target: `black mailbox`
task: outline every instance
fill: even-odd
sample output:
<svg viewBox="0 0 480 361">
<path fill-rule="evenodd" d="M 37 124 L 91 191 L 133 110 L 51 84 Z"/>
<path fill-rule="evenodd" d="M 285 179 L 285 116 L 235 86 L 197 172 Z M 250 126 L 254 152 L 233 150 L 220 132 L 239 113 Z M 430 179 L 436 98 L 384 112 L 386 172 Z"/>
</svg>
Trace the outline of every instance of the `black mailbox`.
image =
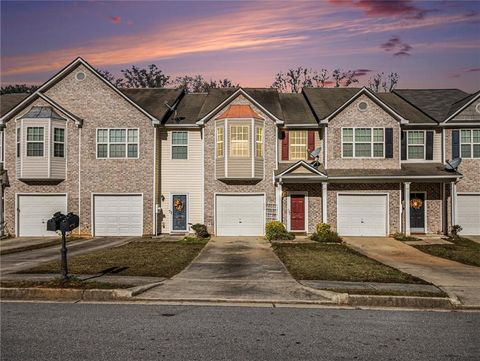
<svg viewBox="0 0 480 361">
<path fill-rule="evenodd" d="M 69 232 L 78 227 L 79 225 L 79 216 L 74 214 L 70 212 L 64 217 L 60 223 L 60 230 L 63 232 Z"/>
<path fill-rule="evenodd" d="M 56 212 L 51 219 L 47 221 L 47 231 L 51 231 L 55 232 L 59 230 L 60 230 L 60 224 L 62 220 L 63 220 L 65 216 L 60 212 Z"/>
</svg>

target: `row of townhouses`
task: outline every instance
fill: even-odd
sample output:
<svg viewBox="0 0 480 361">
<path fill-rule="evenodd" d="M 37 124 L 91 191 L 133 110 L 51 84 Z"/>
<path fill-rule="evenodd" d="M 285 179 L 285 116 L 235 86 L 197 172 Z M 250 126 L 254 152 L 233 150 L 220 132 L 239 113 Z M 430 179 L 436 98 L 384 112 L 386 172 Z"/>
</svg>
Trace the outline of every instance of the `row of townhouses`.
<svg viewBox="0 0 480 361">
<path fill-rule="evenodd" d="M 5 232 L 15 236 L 47 236 L 46 221 L 57 211 L 77 213 L 80 217 L 79 233 L 97 236 L 131 235 L 135 236 L 189 232 L 191 224 L 204 223 L 213 234 L 221 236 L 262 236 L 267 220 L 281 220 L 291 232 L 311 233 L 319 222 L 329 223 L 340 235 L 383 236 L 397 232 L 439 234 L 448 232 L 452 225 L 462 225 L 464 234 L 480 234 L 480 92 L 469 94 L 457 89 L 431 89 L 397 90 L 392 93 L 375 93 L 366 88 L 309 88 L 298 94 L 283 94 L 274 89 L 229 88 L 213 89 L 204 94 L 190 94 L 174 89 L 118 89 L 100 76 L 87 62 L 78 57 L 32 94 L 14 94 L 1 96 L 1 161 L 5 170 L 3 198 Z"/>
</svg>

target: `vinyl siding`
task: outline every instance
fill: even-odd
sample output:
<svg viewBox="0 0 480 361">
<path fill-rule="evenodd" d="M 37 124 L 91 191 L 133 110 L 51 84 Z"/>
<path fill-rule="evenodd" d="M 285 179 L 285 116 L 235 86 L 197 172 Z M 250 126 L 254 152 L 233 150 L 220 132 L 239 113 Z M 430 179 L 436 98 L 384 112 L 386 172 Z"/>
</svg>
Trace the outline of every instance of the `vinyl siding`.
<svg viewBox="0 0 480 361">
<path fill-rule="evenodd" d="M 228 167 L 228 178 L 252 178 L 252 158 L 253 154 L 252 143 L 252 121 L 250 120 L 246 121 L 228 120 L 228 130 L 227 134 L 228 148 L 226 156 L 228 157 L 227 165 Z M 249 157 L 244 158 L 230 157 L 231 142 L 230 137 L 231 131 L 231 127 L 236 125 L 243 126 L 248 126 L 249 130 L 249 140 L 248 144 L 249 148 Z"/>
<path fill-rule="evenodd" d="M 18 175 L 19 178 L 34 179 L 42 179 L 49 178 L 49 165 L 48 154 L 50 147 L 49 120 L 23 120 L 22 136 L 22 140 L 21 144 L 22 152 L 21 176 Z M 27 156 L 27 140 L 26 135 L 28 127 L 44 127 L 44 148 L 43 157 L 31 157 Z"/>
<path fill-rule="evenodd" d="M 188 160 L 182 160 L 171 159 L 171 130 L 162 129 L 160 137 L 161 139 L 161 182 L 160 191 L 164 199 L 161 203 L 162 211 L 160 215 L 161 223 L 161 233 L 167 233 L 171 232 L 171 225 L 172 221 L 171 214 L 172 207 L 171 202 L 171 194 L 187 194 L 188 223 L 193 224 L 202 222 L 202 199 L 203 187 L 202 178 L 203 174 L 202 145 L 201 133 L 200 130 L 188 130 Z"/>
<path fill-rule="evenodd" d="M 434 131 L 433 144 L 433 160 L 417 159 L 402 160 L 402 163 L 419 163 L 432 162 L 437 163 L 442 162 L 442 131 L 438 129 L 432 131 Z"/>
</svg>

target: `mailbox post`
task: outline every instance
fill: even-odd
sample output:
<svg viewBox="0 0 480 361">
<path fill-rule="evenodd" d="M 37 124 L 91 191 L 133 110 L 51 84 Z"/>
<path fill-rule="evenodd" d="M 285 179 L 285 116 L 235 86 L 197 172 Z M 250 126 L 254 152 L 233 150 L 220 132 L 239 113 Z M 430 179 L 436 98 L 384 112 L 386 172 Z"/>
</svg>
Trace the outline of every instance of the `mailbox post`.
<svg viewBox="0 0 480 361">
<path fill-rule="evenodd" d="M 71 212 L 64 216 L 61 212 L 56 212 L 51 219 L 47 221 L 47 231 L 60 231 L 62 236 L 61 257 L 61 273 L 64 280 L 68 279 L 68 270 L 67 253 L 68 251 L 66 245 L 66 233 L 71 231 L 79 226 L 79 217 Z"/>
</svg>

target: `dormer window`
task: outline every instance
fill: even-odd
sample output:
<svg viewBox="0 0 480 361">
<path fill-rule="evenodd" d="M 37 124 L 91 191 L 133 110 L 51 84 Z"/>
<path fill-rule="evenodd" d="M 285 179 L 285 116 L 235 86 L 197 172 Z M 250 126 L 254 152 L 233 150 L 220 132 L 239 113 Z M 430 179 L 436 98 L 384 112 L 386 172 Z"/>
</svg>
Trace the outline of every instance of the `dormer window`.
<svg viewBox="0 0 480 361">
<path fill-rule="evenodd" d="M 27 127 L 27 137 L 26 141 L 27 149 L 27 157 L 44 157 L 44 127 Z"/>
</svg>

